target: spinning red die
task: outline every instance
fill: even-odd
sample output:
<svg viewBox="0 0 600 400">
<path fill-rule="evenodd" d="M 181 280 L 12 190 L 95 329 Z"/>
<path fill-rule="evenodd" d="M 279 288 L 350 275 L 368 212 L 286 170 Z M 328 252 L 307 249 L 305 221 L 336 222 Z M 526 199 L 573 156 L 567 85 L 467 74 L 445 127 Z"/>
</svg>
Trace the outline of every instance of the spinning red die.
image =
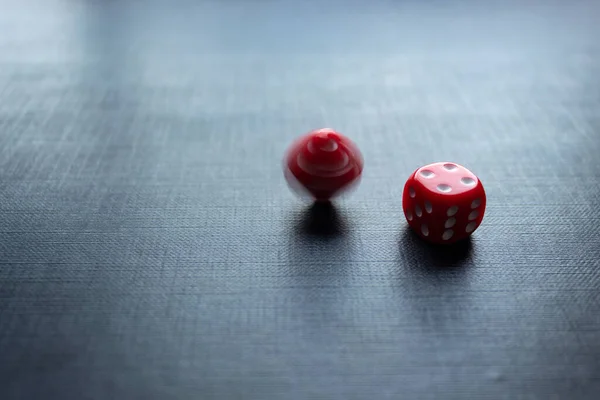
<svg viewBox="0 0 600 400">
<path fill-rule="evenodd" d="M 325 128 L 309 132 L 298 139 L 289 147 L 284 160 L 284 173 L 289 186 L 299 194 L 307 195 L 319 201 L 326 201 L 341 194 L 358 183 L 363 169 L 363 158 L 358 148 L 350 139 L 331 129 Z"/>
<path fill-rule="evenodd" d="M 438 243 L 452 243 L 465 238 L 472 234 L 480 224 L 483 218 L 486 205 L 486 195 L 482 184 L 478 177 L 466 168 L 455 163 L 445 162 L 440 162 L 421 167 L 410 176 L 405 185 L 403 195 L 403 207 L 406 218 L 411 228 L 421 237 L 431 242 Z"/>
</svg>

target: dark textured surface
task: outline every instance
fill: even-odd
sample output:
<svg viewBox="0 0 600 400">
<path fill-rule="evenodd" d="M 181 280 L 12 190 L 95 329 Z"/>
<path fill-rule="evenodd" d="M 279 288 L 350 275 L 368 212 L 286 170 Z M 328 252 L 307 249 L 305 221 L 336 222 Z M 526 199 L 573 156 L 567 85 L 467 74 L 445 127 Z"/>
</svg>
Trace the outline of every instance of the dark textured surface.
<svg viewBox="0 0 600 400">
<path fill-rule="evenodd" d="M 600 53 L 599 2 L 353 1 L 178 1 L 0 1 L 0 394 L 1 399 L 258 399 L 593 399 L 600 391 Z M 424 246 L 405 230 L 400 201 L 403 181 L 419 164 L 451 159 L 470 167 L 484 181 L 488 194 L 488 214 L 469 246 L 444 254 Z M 284 149 L 295 136 L 320 126 L 333 126 L 353 138 L 364 151 L 366 170 L 361 188 L 333 210 L 316 210 L 318 218 L 288 191 L 279 166 Z"/>
</svg>

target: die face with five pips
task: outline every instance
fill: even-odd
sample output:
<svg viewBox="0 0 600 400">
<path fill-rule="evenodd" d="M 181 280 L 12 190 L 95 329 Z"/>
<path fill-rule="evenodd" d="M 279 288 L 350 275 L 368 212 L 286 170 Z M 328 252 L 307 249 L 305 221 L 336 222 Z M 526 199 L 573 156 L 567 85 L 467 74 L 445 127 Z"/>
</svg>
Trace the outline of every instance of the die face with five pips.
<svg viewBox="0 0 600 400">
<path fill-rule="evenodd" d="M 404 213 L 410 227 L 422 238 L 433 243 L 453 243 L 469 237 L 478 227 L 482 221 L 486 205 L 486 195 L 482 184 L 478 177 L 466 168 L 453 162 L 439 162 L 424 166 L 416 170 L 408 179 L 404 188 L 402 202 Z"/>
</svg>

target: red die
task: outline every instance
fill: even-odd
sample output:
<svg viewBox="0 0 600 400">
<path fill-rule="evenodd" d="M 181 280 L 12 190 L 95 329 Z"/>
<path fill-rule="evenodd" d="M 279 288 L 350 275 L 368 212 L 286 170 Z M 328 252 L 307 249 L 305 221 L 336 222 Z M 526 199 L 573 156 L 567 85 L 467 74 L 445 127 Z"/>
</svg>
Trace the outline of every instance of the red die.
<svg viewBox="0 0 600 400">
<path fill-rule="evenodd" d="M 309 132 L 298 139 L 289 147 L 284 160 L 284 173 L 289 186 L 299 194 L 307 194 L 318 201 L 326 201 L 340 194 L 358 183 L 363 169 L 363 158 L 358 148 L 350 139 L 331 129 L 325 128 Z"/>
<path fill-rule="evenodd" d="M 410 176 L 405 185 L 403 195 L 403 207 L 406 218 L 411 228 L 421 237 L 431 242 L 438 243 L 452 243 L 465 238 L 475 231 L 482 221 L 486 205 L 486 195 L 481 181 L 468 169 L 455 163 L 445 162 L 440 162 L 421 167 Z"/>
</svg>

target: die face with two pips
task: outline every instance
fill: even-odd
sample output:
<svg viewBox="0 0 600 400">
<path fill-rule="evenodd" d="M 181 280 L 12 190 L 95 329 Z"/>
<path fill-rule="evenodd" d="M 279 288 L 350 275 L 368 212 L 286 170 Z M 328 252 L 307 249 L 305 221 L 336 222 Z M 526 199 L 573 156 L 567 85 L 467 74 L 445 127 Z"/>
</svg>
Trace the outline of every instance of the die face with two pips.
<svg viewBox="0 0 600 400">
<path fill-rule="evenodd" d="M 439 162 L 424 166 L 416 170 L 408 179 L 404 188 L 402 201 L 404 213 L 410 227 L 422 238 L 433 243 L 443 243 L 450 244 L 466 238 L 476 230 L 482 221 L 486 205 L 486 195 L 482 184 L 478 177 L 466 168 L 458 164 L 450 162 Z"/>
<path fill-rule="evenodd" d="M 357 146 L 348 138 L 332 129 L 326 128 L 312 131 L 295 140 L 287 151 L 284 160 L 284 174 L 288 184 L 292 190 L 303 197 L 307 197 L 319 201 L 327 201 L 342 194 L 358 184 L 363 170 L 363 157 Z"/>
</svg>

